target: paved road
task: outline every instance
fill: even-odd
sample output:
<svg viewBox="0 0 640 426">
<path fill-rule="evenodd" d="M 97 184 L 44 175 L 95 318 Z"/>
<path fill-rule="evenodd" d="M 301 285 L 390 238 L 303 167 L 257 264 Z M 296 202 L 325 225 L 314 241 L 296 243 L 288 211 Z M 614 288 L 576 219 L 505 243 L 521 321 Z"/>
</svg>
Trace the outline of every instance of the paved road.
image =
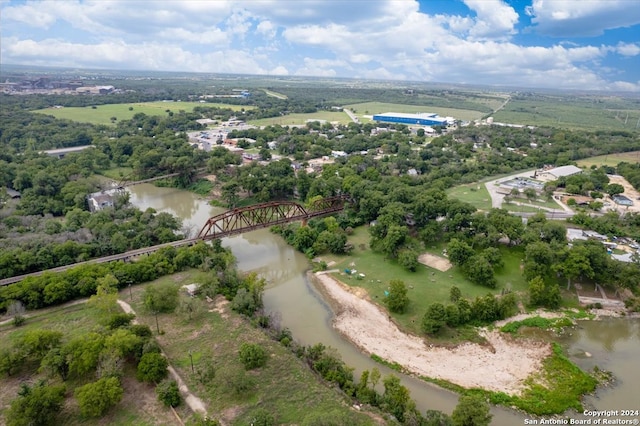
<svg viewBox="0 0 640 426">
<path fill-rule="evenodd" d="M 347 113 L 351 119 L 354 123 L 359 123 L 359 120 L 357 116 L 350 110 L 345 108 L 346 109 L 343 109 L 345 113 Z"/>
</svg>

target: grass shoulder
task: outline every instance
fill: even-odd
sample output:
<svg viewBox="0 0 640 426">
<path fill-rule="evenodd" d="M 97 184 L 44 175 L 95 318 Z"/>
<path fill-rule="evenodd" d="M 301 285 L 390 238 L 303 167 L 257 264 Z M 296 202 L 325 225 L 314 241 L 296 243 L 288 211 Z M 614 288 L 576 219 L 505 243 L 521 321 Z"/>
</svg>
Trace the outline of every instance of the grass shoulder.
<svg viewBox="0 0 640 426">
<path fill-rule="evenodd" d="M 270 338 L 263 330 L 252 325 L 250 321 L 233 311 L 225 299 L 219 296 L 212 302 L 203 301 L 204 306 L 191 320 L 180 314 L 159 314 L 159 323 L 162 334 L 157 338 L 170 361 L 192 391 L 208 403 L 209 413 L 220 413 L 221 420 L 229 424 L 248 424 L 261 409 L 277 414 L 276 422 L 288 424 L 299 422 L 307 416 L 316 416 L 326 412 L 338 413 L 345 418 L 352 419 L 353 424 L 370 424 L 370 417 L 351 410 L 350 402 L 346 396 L 323 382 L 298 358 L 286 347 Z M 245 371 L 238 354 L 242 345 L 248 343 L 257 344 L 264 348 L 269 356 L 265 366 L 254 370 Z M 133 290 L 131 305 L 139 313 L 138 320 L 155 328 L 155 317 L 144 313 L 142 306 L 143 287 Z M 169 282 L 180 285 L 196 282 L 204 276 L 198 270 L 162 278 L 156 282 Z M 128 291 L 124 291 L 121 297 L 129 299 Z"/>
</svg>

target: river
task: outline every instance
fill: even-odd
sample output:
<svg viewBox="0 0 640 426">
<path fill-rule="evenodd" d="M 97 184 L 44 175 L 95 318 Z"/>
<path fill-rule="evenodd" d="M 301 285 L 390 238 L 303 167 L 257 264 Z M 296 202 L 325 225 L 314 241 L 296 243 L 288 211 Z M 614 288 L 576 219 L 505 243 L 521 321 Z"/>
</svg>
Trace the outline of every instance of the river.
<svg viewBox="0 0 640 426">
<path fill-rule="evenodd" d="M 283 326 L 289 328 L 296 339 L 304 345 L 321 343 L 336 349 L 347 364 L 355 368 L 356 377 L 365 369 L 379 368 L 383 376 L 392 373 L 400 377 L 421 411 L 433 409 L 451 413 L 457 403 L 456 394 L 408 376 L 402 375 L 374 362 L 331 328 L 332 313 L 330 308 L 306 277 L 306 270 L 310 267 L 307 258 L 285 243 L 282 238 L 265 229 L 223 239 L 223 245 L 231 249 L 238 261 L 238 269 L 242 271 L 254 271 L 265 277 L 269 283 L 264 295 L 265 308 L 270 312 L 277 312 Z M 603 369 L 611 371 L 620 379 L 613 387 L 598 391 L 597 397 L 587 397 L 587 403 L 600 410 L 613 409 L 640 409 L 640 368 L 636 368 L 640 351 L 640 320 L 620 320 L 585 321 L 562 337 L 561 342 L 567 347 L 573 361 L 585 369 L 590 369 L 597 365 Z M 149 207 L 173 214 L 182 219 L 185 229 L 195 236 L 208 218 L 225 210 L 208 205 L 205 200 L 192 193 L 172 188 L 159 188 L 147 183 L 127 188 L 131 194 L 131 203 L 144 210 Z M 525 415 L 500 407 L 492 407 L 493 425 L 506 426 L 524 424 Z M 585 352 L 591 353 L 591 357 L 585 356 Z"/>
</svg>

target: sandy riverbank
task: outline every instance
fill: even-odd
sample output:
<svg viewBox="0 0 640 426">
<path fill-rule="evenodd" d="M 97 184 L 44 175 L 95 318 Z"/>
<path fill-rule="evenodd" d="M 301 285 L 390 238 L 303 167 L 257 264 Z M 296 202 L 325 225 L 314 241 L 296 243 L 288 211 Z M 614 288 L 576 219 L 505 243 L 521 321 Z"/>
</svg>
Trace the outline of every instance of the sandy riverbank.
<svg viewBox="0 0 640 426">
<path fill-rule="evenodd" d="M 478 387 L 488 390 L 499 391 L 514 395 L 519 394 L 523 387 L 523 381 L 530 375 L 539 370 L 543 359 L 551 353 L 550 345 L 546 343 L 522 340 L 515 341 L 494 331 L 482 331 L 483 335 L 490 344 L 486 346 L 470 343 L 466 343 L 452 349 L 436 347 L 430 347 L 419 337 L 404 333 L 391 321 L 386 313 L 373 303 L 365 299 L 365 294 L 341 283 L 329 275 L 320 273 L 316 275 L 316 281 L 322 292 L 331 299 L 335 307 L 334 327 L 366 353 L 373 353 L 391 362 L 396 362 L 417 375 L 446 380 L 466 388 Z"/>
</svg>

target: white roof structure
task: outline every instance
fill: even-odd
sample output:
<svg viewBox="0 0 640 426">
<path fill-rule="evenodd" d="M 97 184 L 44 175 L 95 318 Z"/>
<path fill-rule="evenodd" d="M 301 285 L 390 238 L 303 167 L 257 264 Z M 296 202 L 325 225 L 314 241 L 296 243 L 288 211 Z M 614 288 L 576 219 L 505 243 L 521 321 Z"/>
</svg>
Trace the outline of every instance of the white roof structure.
<svg viewBox="0 0 640 426">
<path fill-rule="evenodd" d="M 573 165 L 568 165 L 566 166 L 562 166 L 550 169 L 543 172 L 543 173 L 547 173 L 552 175 L 556 177 L 556 178 L 565 177 L 581 173 L 582 169 Z"/>
</svg>

